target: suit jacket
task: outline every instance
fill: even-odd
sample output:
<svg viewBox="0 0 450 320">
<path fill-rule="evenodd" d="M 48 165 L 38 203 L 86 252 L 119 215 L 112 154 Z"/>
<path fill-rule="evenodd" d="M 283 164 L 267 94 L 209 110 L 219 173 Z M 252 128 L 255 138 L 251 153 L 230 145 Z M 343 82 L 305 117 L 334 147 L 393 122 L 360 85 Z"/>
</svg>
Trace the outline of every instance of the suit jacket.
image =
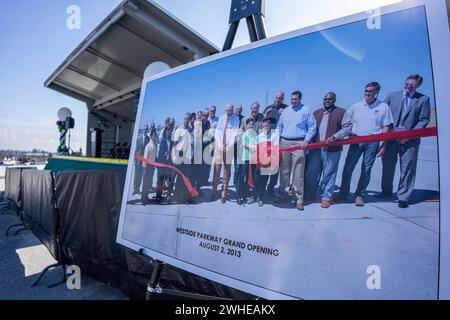
<svg viewBox="0 0 450 320">
<path fill-rule="evenodd" d="M 141 155 L 143 155 L 145 150 L 146 145 L 149 143 L 150 139 L 150 137 L 149 136 L 142 133 L 141 133 L 138 135 L 136 147 L 136 152 L 140 154 Z M 134 163 L 138 165 L 142 164 L 140 163 L 142 162 L 138 161 L 135 159 Z"/>
<path fill-rule="evenodd" d="M 262 126 L 262 121 L 263 121 L 265 117 L 263 113 L 258 113 L 253 128 L 258 134 Z M 248 119 L 253 117 L 251 115 L 241 120 L 240 129 L 242 129 L 244 132 L 245 130 L 245 124 L 247 120 Z"/>
<path fill-rule="evenodd" d="M 402 115 L 404 120 L 403 124 L 406 130 L 416 129 L 428 127 L 427 126 L 430 120 L 430 98 L 418 92 L 415 92 L 405 113 Z M 404 94 L 403 90 L 389 93 L 384 102 L 390 106 L 392 113 L 394 121 L 394 130 L 399 122 L 400 113 L 402 106 L 402 102 Z M 421 139 L 415 139 L 413 140 L 419 142 Z"/>
<path fill-rule="evenodd" d="M 232 114 L 229 120 L 227 128 L 224 127 L 227 123 L 227 115 L 225 114 L 220 117 L 216 128 L 214 134 L 214 138 L 216 142 L 216 147 L 219 146 L 226 147 L 234 144 L 236 136 L 238 132 L 239 126 L 239 118 L 234 114 Z M 226 146 L 223 146 L 223 139 L 225 133 L 226 142 Z"/>
<path fill-rule="evenodd" d="M 342 121 L 346 110 L 338 106 L 334 106 L 330 111 L 325 137 L 322 138 L 325 140 L 334 135 L 334 134 L 342 129 Z M 323 117 L 325 110 L 322 106 L 320 109 L 315 110 L 313 114 L 316 120 L 317 126 L 317 132 L 315 136 L 311 142 L 319 142 L 319 133 L 320 127 Z M 343 150 L 343 146 L 337 146 L 333 147 L 324 148 L 328 151 L 338 151 Z"/>
<path fill-rule="evenodd" d="M 415 92 L 410 102 L 405 114 L 403 114 L 404 121 L 403 123 L 406 130 L 416 129 L 421 128 L 425 128 L 428 124 L 430 120 L 430 101 L 429 97 L 417 92 Z M 390 106 L 393 115 L 394 121 L 394 126 L 396 126 L 399 120 L 400 113 L 402 106 L 403 94 L 403 90 L 400 91 L 392 92 L 386 98 L 384 102 Z"/>
<path fill-rule="evenodd" d="M 157 158 L 157 162 L 158 162 L 166 164 L 170 164 L 171 162 L 171 151 L 173 144 L 171 138 L 166 139 L 163 135 L 160 141 L 158 153 Z"/>
</svg>

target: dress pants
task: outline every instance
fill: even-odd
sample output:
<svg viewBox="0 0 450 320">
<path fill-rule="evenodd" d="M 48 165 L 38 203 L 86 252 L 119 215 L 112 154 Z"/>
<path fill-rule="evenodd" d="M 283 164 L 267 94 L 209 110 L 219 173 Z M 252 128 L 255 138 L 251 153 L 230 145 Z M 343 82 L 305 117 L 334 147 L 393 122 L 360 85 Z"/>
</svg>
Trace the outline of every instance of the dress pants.
<svg viewBox="0 0 450 320">
<path fill-rule="evenodd" d="M 143 175 L 143 170 L 142 163 L 141 161 L 137 161 L 137 163 L 135 163 L 134 180 L 134 192 L 138 192 L 140 191 Z"/>
<path fill-rule="evenodd" d="M 309 151 L 306 157 L 305 170 L 305 183 L 304 181 L 305 189 L 305 198 L 308 200 L 315 200 L 317 196 L 319 189 L 319 185 L 322 171 L 321 150 L 319 149 L 314 149 Z"/>
<path fill-rule="evenodd" d="M 281 161 L 280 192 L 280 196 L 285 196 L 289 194 L 289 191 L 291 184 L 295 195 L 298 202 L 303 203 L 304 201 L 304 180 L 305 158 L 305 149 L 301 149 L 293 151 L 282 152 L 281 157 Z M 286 140 L 282 138 L 281 141 L 281 149 L 292 147 L 299 146 L 300 141 L 294 141 Z M 291 174 L 292 176 L 292 185 L 291 182 Z"/>
<path fill-rule="evenodd" d="M 400 144 L 395 141 L 389 141 L 387 145 L 386 150 L 382 158 L 383 169 L 382 172 L 382 192 L 390 195 L 393 191 L 393 182 L 397 161 L 400 160 L 400 179 L 397 194 L 398 200 L 408 202 L 413 191 L 415 182 L 417 164 L 419 147 L 419 140 L 408 140 L 405 144 Z"/>
<path fill-rule="evenodd" d="M 233 148 L 227 151 L 216 148 L 214 156 L 214 176 L 213 183 L 212 194 L 214 196 L 217 191 L 222 165 L 224 169 L 223 173 L 222 192 L 220 197 L 225 198 L 228 188 L 231 171 L 231 164 L 233 160 Z"/>
<path fill-rule="evenodd" d="M 243 163 L 244 164 L 239 164 L 238 169 L 238 179 L 236 187 L 237 197 L 240 198 L 245 199 L 254 195 L 254 194 L 253 190 L 250 190 L 250 188 L 248 184 L 249 180 L 249 169 L 252 173 L 252 177 L 255 182 L 256 178 L 256 165 L 254 164 L 250 164 L 248 160 Z"/>
<path fill-rule="evenodd" d="M 185 184 L 181 176 L 182 175 L 177 174 L 176 176 L 176 180 L 174 194 L 174 198 L 179 202 L 183 203 L 192 200 L 192 196 Z M 193 168 L 192 169 L 193 165 L 189 163 L 183 163 L 177 166 L 177 167 L 191 182 L 192 183 L 193 181 L 191 172 Z"/>
<path fill-rule="evenodd" d="M 320 182 L 321 200 L 325 200 L 332 201 L 335 185 L 338 169 L 341 153 L 341 151 L 328 151 L 324 149 L 320 149 L 321 161 L 321 171 L 320 169 L 321 177 Z"/>
<path fill-rule="evenodd" d="M 356 191 L 355 192 L 355 196 L 359 196 L 364 197 L 368 185 L 371 177 L 371 172 L 379 147 L 379 142 L 368 142 L 366 143 L 354 144 L 349 147 L 342 175 L 342 181 L 340 189 L 340 194 L 343 196 L 347 196 L 350 191 L 350 186 L 352 174 L 360 157 L 363 156 L 361 167 L 361 172 Z"/>
<path fill-rule="evenodd" d="M 170 198 L 172 193 L 173 187 L 174 177 L 175 177 L 171 169 L 165 168 L 158 168 L 157 171 L 157 184 L 156 199 L 161 200 L 165 183 L 167 186 L 167 194 L 168 198 Z"/>
<path fill-rule="evenodd" d="M 264 198 L 266 191 L 266 187 L 267 183 L 269 180 L 270 179 L 276 175 L 272 175 L 262 174 L 261 170 L 257 170 L 256 185 L 256 198 L 259 200 L 264 200 Z"/>
<path fill-rule="evenodd" d="M 150 192 L 150 190 L 153 186 L 153 179 L 155 168 L 153 165 L 148 165 L 142 170 L 144 171 L 143 178 L 142 190 L 142 194 L 141 198 L 146 201 L 148 200 L 148 196 Z"/>
</svg>

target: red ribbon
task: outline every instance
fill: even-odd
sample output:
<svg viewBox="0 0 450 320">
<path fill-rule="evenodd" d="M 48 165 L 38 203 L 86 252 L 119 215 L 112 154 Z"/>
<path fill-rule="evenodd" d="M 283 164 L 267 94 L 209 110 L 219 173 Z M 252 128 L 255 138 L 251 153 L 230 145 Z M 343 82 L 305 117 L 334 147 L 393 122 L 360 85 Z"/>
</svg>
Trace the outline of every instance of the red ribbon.
<svg viewBox="0 0 450 320">
<path fill-rule="evenodd" d="M 330 147 L 355 144 L 370 142 L 375 142 L 408 139 L 413 139 L 433 136 L 437 135 L 437 127 L 431 127 L 429 128 L 425 128 L 401 131 L 394 131 L 386 133 L 375 134 L 366 136 L 355 136 L 348 139 L 339 140 L 329 144 L 324 141 L 321 141 L 317 143 L 308 144 L 307 149 L 317 149 L 325 147 Z M 150 165 L 161 168 L 167 168 L 176 171 L 181 177 L 185 185 L 193 197 L 197 197 L 199 195 L 198 191 L 194 188 L 189 180 L 179 169 L 174 166 L 150 161 L 144 158 L 143 156 L 136 152 L 135 156 L 137 160 L 142 161 Z M 305 149 L 305 146 L 297 146 L 286 148 L 279 148 L 279 146 L 272 146 L 271 153 L 276 153 L 278 148 L 278 153 L 303 149 Z M 252 174 L 251 165 L 249 165 L 248 172 L 248 184 L 251 188 L 255 188 Z M 252 154 L 252 160 L 256 155 L 257 154 Z M 253 161 L 253 163 L 257 163 L 257 161 Z M 270 152 L 266 155 L 270 155 Z"/>
<path fill-rule="evenodd" d="M 355 144 L 371 142 L 388 141 L 392 140 L 413 139 L 425 137 L 436 136 L 437 134 L 437 127 L 430 127 L 428 128 L 424 128 L 409 130 L 388 132 L 386 133 L 374 134 L 366 136 L 356 136 L 346 139 L 338 140 L 332 143 L 328 144 L 324 141 L 310 144 L 307 145 L 306 149 L 312 150 L 321 148 Z M 305 148 L 304 146 L 296 146 L 285 148 L 281 148 L 278 146 L 272 146 L 272 152 L 280 154 L 283 152 L 300 150 Z M 252 173 L 249 168 L 249 173 L 248 184 L 250 187 L 254 187 Z M 255 158 L 259 157 L 259 154 L 253 153 L 252 158 L 255 164 Z"/>
<path fill-rule="evenodd" d="M 192 196 L 195 197 L 199 196 L 199 192 L 194 188 L 189 180 L 179 169 L 174 166 L 150 161 L 144 158 L 143 156 L 136 152 L 135 154 L 135 158 L 140 161 L 142 161 L 148 164 L 148 165 L 152 165 L 159 168 L 166 168 L 174 170 L 180 175 L 186 187 L 189 191 Z"/>
<path fill-rule="evenodd" d="M 436 136 L 437 134 L 437 127 L 431 127 L 427 128 L 399 131 L 394 131 L 386 133 L 374 134 L 366 136 L 355 136 L 348 139 L 338 140 L 332 143 L 328 144 L 325 141 L 321 141 L 317 143 L 308 144 L 307 149 L 316 149 L 325 147 L 329 147 L 345 145 L 356 144 L 368 142 L 374 142 L 394 140 L 409 139 L 413 139 L 425 137 Z M 303 149 L 305 148 L 302 146 L 295 146 L 287 148 L 281 149 L 280 148 L 280 152 L 293 151 Z"/>
<path fill-rule="evenodd" d="M 255 188 L 254 182 L 253 180 L 252 167 L 251 163 L 249 163 L 248 168 L 248 176 L 247 183 L 250 188 Z"/>
</svg>

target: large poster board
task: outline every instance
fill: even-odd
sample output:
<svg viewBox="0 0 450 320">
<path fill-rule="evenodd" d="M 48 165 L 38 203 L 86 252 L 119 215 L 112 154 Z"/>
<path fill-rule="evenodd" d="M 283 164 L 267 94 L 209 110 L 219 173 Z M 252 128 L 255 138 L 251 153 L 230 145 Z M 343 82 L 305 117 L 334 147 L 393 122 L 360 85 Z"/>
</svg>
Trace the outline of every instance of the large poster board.
<svg viewBox="0 0 450 320">
<path fill-rule="evenodd" d="M 119 243 L 175 266 L 247 292 L 270 299 L 437 299 L 438 294 L 440 250 L 444 250 L 441 216 L 448 193 L 447 182 L 440 179 L 447 170 L 441 164 L 449 160 L 446 143 L 448 110 L 445 106 L 446 82 L 449 66 L 442 52 L 449 52 L 448 26 L 444 1 L 405 1 L 370 13 L 363 13 L 275 37 L 196 61 L 144 80 L 133 139 L 117 238 Z"/>
</svg>

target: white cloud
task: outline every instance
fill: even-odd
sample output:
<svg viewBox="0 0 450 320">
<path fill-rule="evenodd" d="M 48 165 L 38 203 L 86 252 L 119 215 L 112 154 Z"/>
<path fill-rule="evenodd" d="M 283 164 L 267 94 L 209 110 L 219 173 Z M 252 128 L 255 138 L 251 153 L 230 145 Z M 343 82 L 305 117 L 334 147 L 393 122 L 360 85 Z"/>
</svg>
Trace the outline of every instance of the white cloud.
<svg viewBox="0 0 450 320">
<path fill-rule="evenodd" d="M 55 152 L 57 148 L 59 139 L 59 135 L 55 119 L 39 116 L 25 118 L 15 116 L 17 117 L 4 117 L 0 118 L 0 149 L 26 150 L 39 149 L 51 152 Z M 72 136 L 72 149 L 77 151 L 85 143 L 85 132 L 80 133 L 73 129 Z"/>
</svg>

